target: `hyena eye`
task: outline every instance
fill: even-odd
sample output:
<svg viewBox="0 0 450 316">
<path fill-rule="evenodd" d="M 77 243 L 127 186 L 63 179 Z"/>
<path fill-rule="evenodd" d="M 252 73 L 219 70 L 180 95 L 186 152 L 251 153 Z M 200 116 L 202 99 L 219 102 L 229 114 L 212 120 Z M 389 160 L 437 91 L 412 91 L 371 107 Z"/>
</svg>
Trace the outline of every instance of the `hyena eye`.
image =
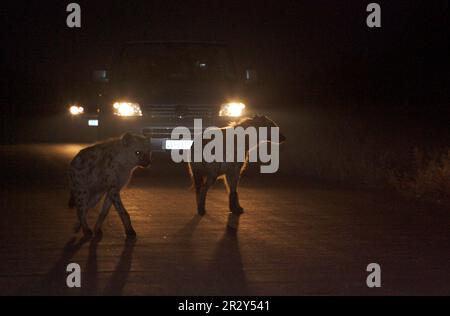
<svg viewBox="0 0 450 316">
<path fill-rule="evenodd" d="M 141 154 L 141 151 L 137 151 L 134 153 L 138 156 L 142 155 Z"/>
</svg>

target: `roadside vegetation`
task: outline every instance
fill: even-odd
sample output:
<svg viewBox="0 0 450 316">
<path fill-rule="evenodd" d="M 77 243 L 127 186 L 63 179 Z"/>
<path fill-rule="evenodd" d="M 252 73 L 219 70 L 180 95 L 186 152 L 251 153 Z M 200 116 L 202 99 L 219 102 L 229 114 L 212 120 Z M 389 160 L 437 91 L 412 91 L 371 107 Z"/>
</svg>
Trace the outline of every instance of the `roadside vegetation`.
<svg viewBox="0 0 450 316">
<path fill-rule="evenodd" d="M 440 204 L 450 205 L 450 127 L 443 117 L 441 122 L 417 115 L 415 117 L 381 113 L 364 113 L 357 115 L 350 113 L 330 113 L 330 111 L 306 110 L 297 109 L 295 115 L 298 119 L 292 121 L 292 112 L 288 115 L 280 113 L 276 120 L 287 137 L 285 152 L 282 156 L 281 170 L 285 159 L 284 171 L 289 172 L 295 169 L 297 174 L 308 178 L 361 186 L 393 189 L 402 194 L 413 198 Z M 428 121 L 432 121 L 435 125 L 429 126 Z"/>
<path fill-rule="evenodd" d="M 421 150 L 416 149 L 414 155 L 414 168 L 413 172 L 390 177 L 390 183 L 400 192 L 422 200 L 435 202 L 441 204 L 450 205 L 450 149 L 447 149 L 444 153 L 432 155 L 431 157 Z"/>
</svg>

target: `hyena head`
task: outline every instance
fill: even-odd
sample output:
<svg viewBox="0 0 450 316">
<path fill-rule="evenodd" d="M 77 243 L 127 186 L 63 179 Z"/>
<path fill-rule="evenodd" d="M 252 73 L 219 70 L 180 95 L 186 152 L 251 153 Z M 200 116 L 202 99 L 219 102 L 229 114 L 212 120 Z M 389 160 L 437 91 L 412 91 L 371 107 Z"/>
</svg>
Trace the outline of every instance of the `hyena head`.
<svg viewBox="0 0 450 316">
<path fill-rule="evenodd" d="M 151 157 L 150 138 L 142 136 L 134 135 L 130 133 L 125 133 L 121 139 L 121 144 L 125 150 L 124 151 L 125 156 L 127 161 L 131 164 L 138 167 L 147 167 L 150 163 Z"/>
<path fill-rule="evenodd" d="M 254 117 L 249 119 L 250 120 L 249 125 L 253 126 L 257 128 L 262 127 L 272 128 L 273 127 L 278 127 L 278 125 L 272 120 L 264 115 L 260 116 L 256 115 Z M 286 137 L 282 134 L 280 129 L 279 136 L 279 142 L 282 143 L 286 141 Z M 270 131 L 269 134 L 270 136 Z"/>
</svg>

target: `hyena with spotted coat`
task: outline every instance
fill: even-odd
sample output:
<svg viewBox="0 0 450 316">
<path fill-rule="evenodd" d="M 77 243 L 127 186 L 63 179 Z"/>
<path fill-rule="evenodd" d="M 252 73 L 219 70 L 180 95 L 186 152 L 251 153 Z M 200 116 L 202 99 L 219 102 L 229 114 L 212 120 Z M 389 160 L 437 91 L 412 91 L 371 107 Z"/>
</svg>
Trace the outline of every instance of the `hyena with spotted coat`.
<svg viewBox="0 0 450 316">
<path fill-rule="evenodd" d="M 150 142 L 148 138 L 127 133 L 120 138 L 103 142 L 81 150 L 73 159 L 70 164 L 69 174 L 70 186 L 70 194 L 69 207 L 76 208 L 79 223 L 77 225 L 76 232 L 81 228 L 84 234 L 88 236 L 92 234 L 86 219 L 87 212 L 97 204 L 104 195 L 105 197 L 104 202 L 93 232 L 97 234 L 101 234 L 101 227 L 112 205 L 114 205 L 120 217 L 125 229 L 127 236 L 132 237 L 136 235 L 135 231 L 131 224 L 130 217 L 123 204 L 120 195 L 120 191 L 128 182 L 134 170 L 139 167 L 147 167 L 150 163 L 151 154 L 150 147 Z"/>
<path fill-rule="evenodd" d="M 245 210 L 240 206 L 237 190 L 240 178 L 245 169 L 248 162 L 248 154 L 250 149 L 246 141 L 245 156 L 245 162 L 193 162 L 193 156 L 191 156 L 191 162 L 188 163 L 190 174 L 195 188 L 196 194 L 197 210 L 198 214 L 202 216 L 206 214 L 205 206 L 208 189 L 214 184 L 219 177 L 223 177 L 227 189 L 229 194 L 229 208 L 232 213 L 238 215 L 242 214 Z M 237 122 L 231 124 L 228 127 L 220 128 L 225 136 L 227 128 L 241 127 L 245 129 L 249 127 L 254 127 L 257 129 L 260 127 L 278 127 L 274 121 L 265 116 L 256 116 L 249 118 L 245 118 Z M 280 132 L 279 137 L 280 144 L 287 139 Z M 204 146 L 210 140 L 201 140 Z M 236 141 L 234 151 L 236 154 Z M 258 148 L 252 148 L 253 151 Z M 227 150 L 224 147 L 224 152 Z M 258 145 L 260 144 L 258 140 Z"/>
</svg>

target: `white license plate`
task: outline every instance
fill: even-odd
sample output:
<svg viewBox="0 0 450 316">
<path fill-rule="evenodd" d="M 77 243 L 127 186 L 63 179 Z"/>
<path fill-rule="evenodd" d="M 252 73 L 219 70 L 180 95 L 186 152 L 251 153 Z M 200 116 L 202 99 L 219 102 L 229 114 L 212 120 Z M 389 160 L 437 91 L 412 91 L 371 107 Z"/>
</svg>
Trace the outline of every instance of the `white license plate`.
<svg viewBox="0 0 450 316">
<path fill-rule="evenodd" d="M 88 126 L 98 126 L 99 124 L 98 120 L 92 119 L 93 120 L 88 120 Z"/>
<path fill-rule="evenodd" d="M 170 150 L 185 150 L 190 149 L 193 143 L 193 141 L 191 140 L 166 140 L 163 145 L 163 149 Z"/>
</svg>

